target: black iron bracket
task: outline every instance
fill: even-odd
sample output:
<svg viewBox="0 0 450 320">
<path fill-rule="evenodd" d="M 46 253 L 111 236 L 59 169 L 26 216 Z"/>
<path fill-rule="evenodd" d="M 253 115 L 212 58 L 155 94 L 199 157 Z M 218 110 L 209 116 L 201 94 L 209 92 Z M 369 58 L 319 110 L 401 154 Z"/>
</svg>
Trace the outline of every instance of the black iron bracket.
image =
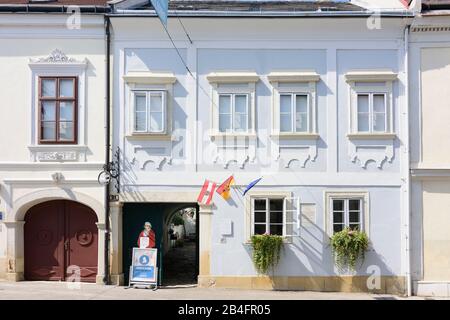
<svg viewBox="0 0 450 320">
<path fill-rule="evenodd" d="M 100 184 L 109 185 L 111 182 L 111 180 L 115 180 L 115 185 L 114 185 L 116 193 L 120 193 L 120 149 L 118 146 L 115 152 L 114 152 L 112 161 L 107 164 L 103 165 L 103 170 L 99 173 L 98 177 L 98 181 Z"/>
</svg>

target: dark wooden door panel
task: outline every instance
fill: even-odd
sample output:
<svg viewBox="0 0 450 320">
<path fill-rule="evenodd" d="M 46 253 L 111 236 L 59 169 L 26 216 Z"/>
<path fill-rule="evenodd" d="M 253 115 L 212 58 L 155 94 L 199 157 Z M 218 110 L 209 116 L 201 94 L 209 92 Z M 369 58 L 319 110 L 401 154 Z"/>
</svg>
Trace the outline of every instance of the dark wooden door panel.
<svg viewBox="0 0 450 320">
<path fill-rule="evenodd" d="M 65 280 L 72 281 L 79 275 L 81 279 L 75 279 L 85 282 L 95 282 L 97 271 L 98 244 L 97 219 L 93 210 L 79 203 L 63 200 L 56 200 L 43 203 L 33 207 L 26 213 L 24 226 L 25 266 L 25 279 L 30 280 L 50 280 L 61 281 Z"/>
<path fill-rule="evenodd" d="M 94 282 L 97 274 L 97 269 L 98 255 L 97 251 L 98 245 L 98 235 L 96 223 L 97 219 L 95 213 L 89 208 L 74 202 L 68 202 L 66 205 L 66 217 L 67 229 L 66 237 L 69 244 L 68 249 L 68 260 L 67 267 L 73 266 L 68 270 L 71 271 L 79 269 L 82 282 L 83 281 L 90 282 Z M 70 272 L 66 275 L 70 277 Z"/>
<path fill-rule="evenodd" d="M 61 214 L 64 204 L 60 201 L 54 201 L 38 205 L 30 209 L 25 218 L 24 232 L 25 274 L 26 278 L 32 280 L 63 280 L 64 274 L 63 270 L 64 254 L 64 235 L 63 230 L 64 222 L 64 218 Z"/>
</svg>

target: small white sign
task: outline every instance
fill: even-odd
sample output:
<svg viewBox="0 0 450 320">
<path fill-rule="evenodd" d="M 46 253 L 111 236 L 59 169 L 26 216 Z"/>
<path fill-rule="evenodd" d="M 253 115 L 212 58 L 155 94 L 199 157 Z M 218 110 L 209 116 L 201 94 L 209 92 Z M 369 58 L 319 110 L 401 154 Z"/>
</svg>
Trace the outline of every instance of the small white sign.
<svg viewBox="0 0 450 320">
<path fill-rule="evenodd" d="M 139 240 L 140 246 L 140 248 L 143 249 L 147 248 L 149 246 L 149 242 L 150 238 L 148 237 L 140 237 L 140 242 Z"/>
</svg>

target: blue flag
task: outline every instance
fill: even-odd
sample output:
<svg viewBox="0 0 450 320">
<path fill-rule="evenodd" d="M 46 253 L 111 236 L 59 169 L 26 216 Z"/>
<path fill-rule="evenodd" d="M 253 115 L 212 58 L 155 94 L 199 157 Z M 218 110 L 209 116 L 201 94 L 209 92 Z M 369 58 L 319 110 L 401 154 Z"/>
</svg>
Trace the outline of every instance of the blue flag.
<svg viewBox="0 0 450 320">
<path fill-rule="evenodd" d="M 263 177 L 259 178 L 249 183 L 243 193 L 243 196 L 245 196 L 245 194 L 259 182 L 262 178 Z"/>
<path fill-rule="evenodd" d="M 156 12 L 159 18 L 164 25 L 166 27 L 167 27 L 168 11 L 168 6 L 169 0 L 150 0 L 150 1 Z"/>
</svg>

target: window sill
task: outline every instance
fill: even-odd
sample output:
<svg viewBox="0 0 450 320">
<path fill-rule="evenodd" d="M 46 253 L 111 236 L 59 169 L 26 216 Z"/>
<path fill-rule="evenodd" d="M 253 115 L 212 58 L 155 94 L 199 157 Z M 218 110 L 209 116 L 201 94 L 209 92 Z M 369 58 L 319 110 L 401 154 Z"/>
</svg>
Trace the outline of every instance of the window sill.
<svg viewBox="0 0 450 320">
<path fill-rule="evenodd" d="M 171 134 L 163 133 L 159 134 L 141 133 L 132 133 L 134 134 L 126 135 L 126 137 L 127 139 L 132 140 L 164 140 L 171 141 L 176 140 L 172 136 Z"/>
<path fill-rule="evenodd" d="M 352 140 L 393 140 L 397 137 L 395 133 L 350 133 L 346 135 L 348 136 L 347 137 Z"/>
<path fill-rule="evenodd" d="M 311 140 L 315 140 L 319 139 L 320 135 L 316 133 L 275 133 L 277 134 L 273 134 L 270 136 L 274 138 L 285 139 L 298 139 Z"/>
<path fill-rule="evenodd" d="M 53 150 L 68 150 L 66 149 L 73 150 L 85 150 L 89 148 L 85 145 L 71 144 L 37 144 L 33 145 L 29 145 L 28 148 L 31 151 Z"/>
<path fill-rule="evenodd" d="M 86 145 L 68 144 L 44 144 L 40 145 L 29 145 L 28 147 L 33 162 L 76 162 L 80 161 L 83 162 L 87 161 L 87 155 L 88 148 Z"/>
<path fill-rule="evenodd" d="M 293 242 L 293 238 L 291 237 L 283 237 L 283 244 L 292 244 Z M 247 239 L 249 240 L 243 242 L 243 245 L 251 245 L 252 243 L 250 239 Z"/>
</svg>

